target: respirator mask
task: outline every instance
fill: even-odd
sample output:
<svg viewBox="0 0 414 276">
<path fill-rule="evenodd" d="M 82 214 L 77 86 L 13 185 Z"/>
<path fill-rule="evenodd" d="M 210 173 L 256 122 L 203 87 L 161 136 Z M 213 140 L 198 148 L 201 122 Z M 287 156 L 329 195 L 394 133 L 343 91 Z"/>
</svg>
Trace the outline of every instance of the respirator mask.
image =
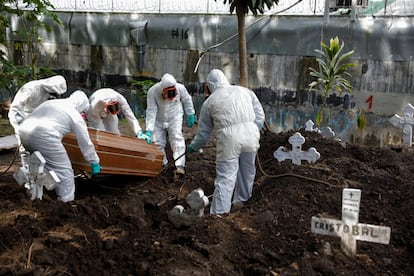
<svg viewBox="0 0 414 276">
<path fill-rule="evenodd" d="M 106 112 L 109 113 L 114 114 L 112 115 L 117 115 L 119 114 L 121 110 L 120 105 L 118 101 L 113 101 L 115 102 L 110 102 L 106 104 Z"/>
<path fill-rule="evenodd" d="M 162 97 L 163 99 L 172 100 L 176 97 L 177 93 L 177 91 L 175 87 L 176 86 L 171 86 L 173 87 L 168 87 L 163 89 L 162 92 Z"/>
</svg>

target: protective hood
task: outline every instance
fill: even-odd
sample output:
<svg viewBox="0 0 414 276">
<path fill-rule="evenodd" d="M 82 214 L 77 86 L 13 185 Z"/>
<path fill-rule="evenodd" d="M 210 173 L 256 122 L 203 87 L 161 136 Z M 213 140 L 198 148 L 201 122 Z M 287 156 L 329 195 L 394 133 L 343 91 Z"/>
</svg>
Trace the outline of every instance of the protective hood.
<svg viewBox="0 0 414 276">
<path fill-rule="evenodd" d="M 170 87 L 174 87 L 176 84 L 177 83 L 175 78 L 171 75 L 167 73 L 168 74 L 164 74 L 161 79 L 161 88 L 164 89 Z"/>
<path fill-rule="evenodd" d="M 89 101 L 87 96 L 84 92 L 80 90 L 77 90 L 71 94 L 68 99 L 71 101 L 79 113 L 87 113 L 90 107 Z"/>
<path fill-rule="evenodd" d="M 49 93 L 50 94 L 55 94 L 60 95 L 66 92 L 67 88 L 67 84 L 65 79 L 62 75 L 58 75 L 42 80 L 42 86 L 45 92 Z"/>
<path fill-rule="evenodd" d="M 210 91 L 212 93 L 220 87 L 224 86 L 229 85 L 229 83 L 226 77 L 222 71 L 218 69 L 214 69 L 212 70 L 211 70 L 207 77 L 207 84 Z"/>
</svg>

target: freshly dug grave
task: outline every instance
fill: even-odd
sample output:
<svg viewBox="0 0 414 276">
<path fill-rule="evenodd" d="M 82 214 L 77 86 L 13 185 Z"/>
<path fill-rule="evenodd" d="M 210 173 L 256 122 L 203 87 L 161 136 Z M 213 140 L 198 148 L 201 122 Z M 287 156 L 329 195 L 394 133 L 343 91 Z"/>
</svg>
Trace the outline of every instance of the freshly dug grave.
<svg viewBox="0 0 414 276">
<path fill-rule="evenodd" d="M 280 163 L 272 155 L 279 146 L 291 147 L 287 139 L 295 132 L 279 133 L 264 133 L 261 139 L 256 180 L 251 200 L 242 208 L 224 216 L 211 216 L 207 207 L 201 223 L 190 227 L 176 228 L 168 219 L 168 213 L 177 203 L 186 206 L 185 196 L 196 188 L 202 188 L 207 196 L 213 194 L 215 171 L 215 150 L 213 140 L 203 152 L 187 155 L 186 176 L 175 180 L 172 166 L 168 166 L 160 175 L 154 178 L 109 176 L 100 175 L 91 180 L 77 177 L 76 200 L 70 203 L 57 202 L 54 191 L 46 192 L 43 199 L 31 201 L 24 189 L 15 182 L 12 175 L 20 163 L 15 163 L 0 179 L 0 275 L 266 275 L 414 275 L 413 185 L 414 173 L 414 149 L 407 147 L 374 148 L 347 144 L 324 138 L 316 133 L 301 131 L 306 140 L 303 150 L 315 147 L 322 157 L 314 164 L 303 162 L 299 167 L 288 160 Z M 357 241 L 357 257 L 348 257 L 341 250 L 339 238 L 311 233 L 311 217 L 318 215 L 341 219 L 341 194 L 344 188 L 362 189 L 359 222 L 392 227 L 390 245 Z M 13 158 L 14 151 L 2 151 L 0 155 L 0 171 L 5 171 Z M 196 130 L 186 129 L 186 137 L 188 143 Z"/>
</svg>

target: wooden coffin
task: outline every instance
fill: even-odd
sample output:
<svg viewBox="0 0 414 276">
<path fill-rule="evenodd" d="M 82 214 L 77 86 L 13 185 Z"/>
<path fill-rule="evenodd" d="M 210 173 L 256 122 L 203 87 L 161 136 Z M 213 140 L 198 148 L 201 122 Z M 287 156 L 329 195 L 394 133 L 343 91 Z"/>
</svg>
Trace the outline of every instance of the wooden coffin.
<svg viewBox="0 0 414 276">
<path fill-rule="evenodd" d="M 153 144 L 149 145 L 145 140 L 140 140 L 135 137 L 126 136 L 90 128 L 88 128 L 89 134 L 100 160 L 101 170 L 101 174 L 135 175 L 140 176 L 155 176 L 161 172 L 163 156 L 162 152 Z M 79 148 L 76 137 L 74 133 L 70 133 L 63 138 L 63 144 L 67 151 L 74 170 L 79 170 L 89 172 L 91 171 L 90 165 L 84 158 Z"/>
</svg>

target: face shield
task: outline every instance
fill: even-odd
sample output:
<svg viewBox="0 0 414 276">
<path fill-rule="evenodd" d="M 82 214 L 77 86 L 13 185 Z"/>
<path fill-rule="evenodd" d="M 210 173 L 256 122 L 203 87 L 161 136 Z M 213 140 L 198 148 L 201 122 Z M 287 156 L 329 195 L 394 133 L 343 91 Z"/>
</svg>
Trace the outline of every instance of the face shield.
<svg viewBox="0 0 414 276">
<path fill-rule="evenodd" d="M 119 114 L 121 110 L 120 106 L 119 101 L 112 101 L 114 102 L 110 102 L 106 104 L 106 108 L 105 108 L 107 113 L 110 113 L 114 115 L 118 115 Z"/>
<path fill-rule="evenodd" d="M 175 86 L 171 86 L 173 87 L 168 87 L 163 89 L 162 92 L 162 98 L 168 100 L 172 100 L 176 97 L 177 93 Z"/>
</svg>

